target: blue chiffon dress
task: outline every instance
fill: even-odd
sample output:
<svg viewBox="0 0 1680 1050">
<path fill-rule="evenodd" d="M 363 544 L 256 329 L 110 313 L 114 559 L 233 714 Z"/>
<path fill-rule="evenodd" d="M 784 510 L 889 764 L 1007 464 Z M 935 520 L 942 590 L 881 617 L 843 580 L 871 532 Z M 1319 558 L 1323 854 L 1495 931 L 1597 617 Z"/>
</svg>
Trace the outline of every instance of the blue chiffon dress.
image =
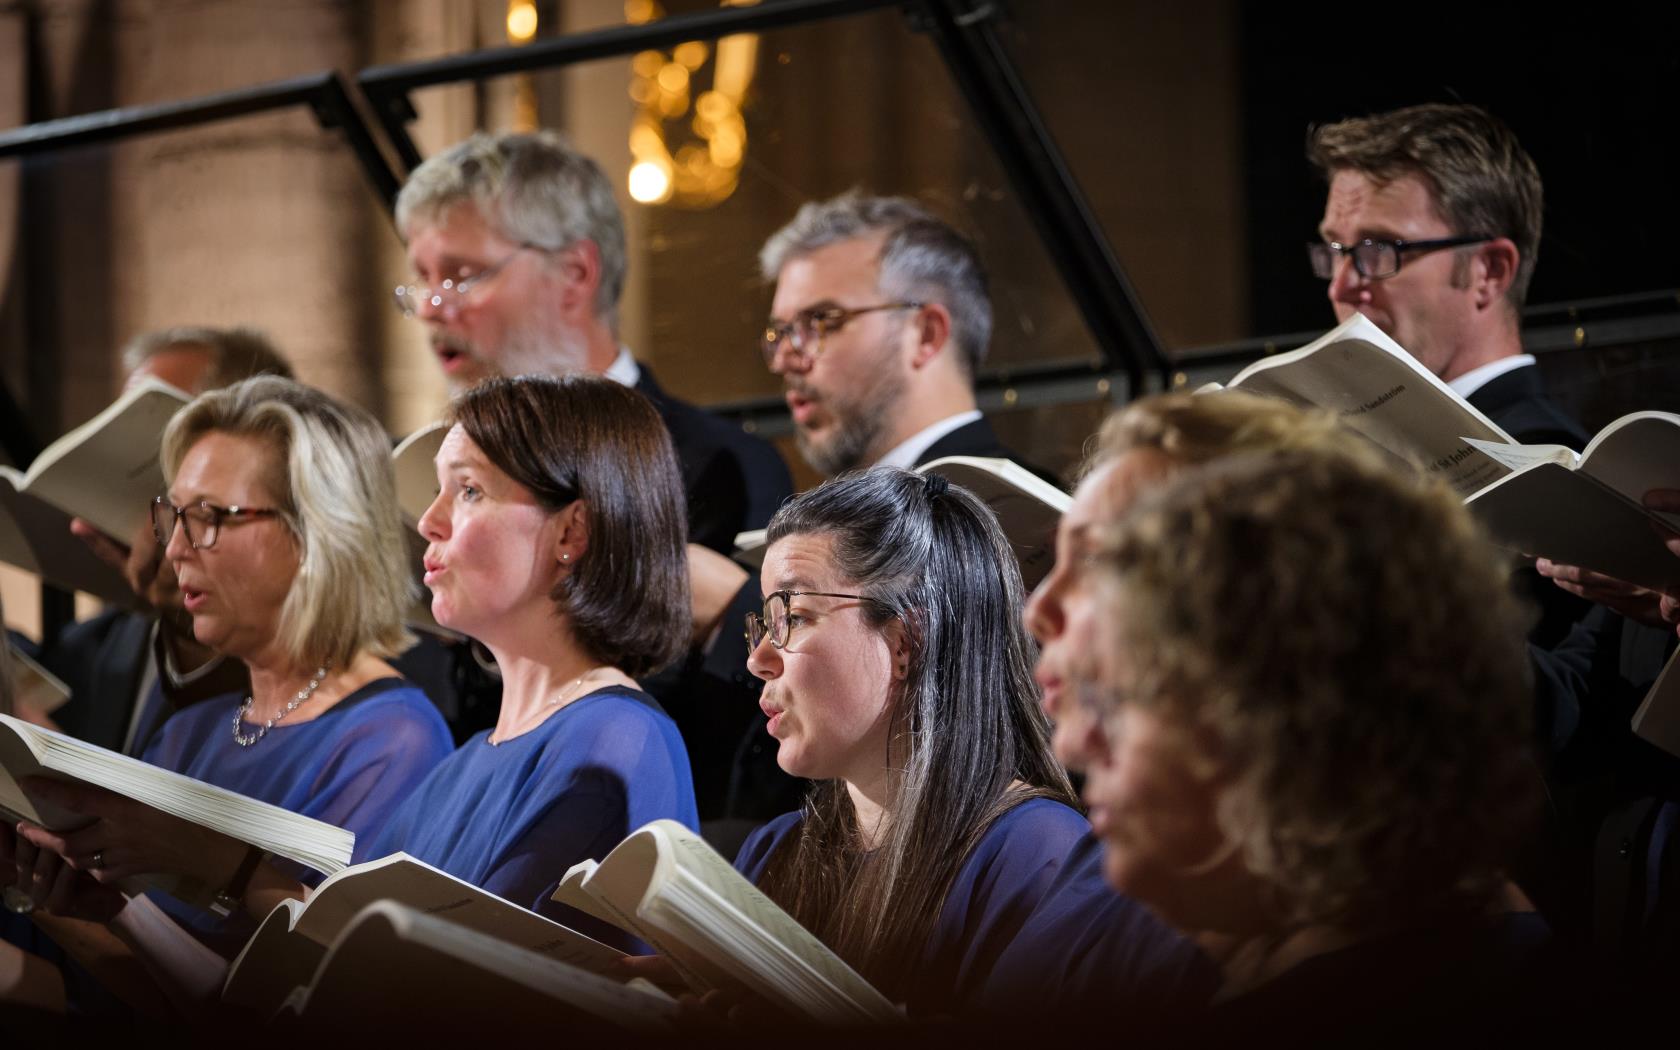
<svg viewBox="0 0 1680 1050">
<path fill-rule="evenodd" d="M 359 842 L 378 833 L 399 806 L 451 752 L 452 741 L 443 719 L 426 695 L 401 679 L 390 677 L 367 683 L 315 719 L 290 725 L 280 722 L 252 747 L 240 746 L 233 738 L 232 723 L 244 696 L 228 695 L 197 703 L 170 716 L 142 755 L 150 763 L 351 831 Z M 254 930 L 255 922 L 239 912 L 224 919 L 157 892 L 147 896 L 212 948 L 231 958 Z M 280 865 L 306 884 L 319 883 L 322 874 L 282 861 Z"/>
<path fill-rule="evenodd" d="M 562 708 L 530 731 L 493 746 L 486 730 L 475 735 L 435 769 L 377 835 L 358 841 L 357 862 L 401 851 L 508 900 L 595 935 L 612 937 L 598 925 L 548 899 L 569 866 L 586 859 L 600 859 L 635 829 L 650 821 L 669 817 L 694 830 L 699 822 L 686 750 L 674 723 L 645 692 L 616 685 L 592 692 Z"/>
</svg>

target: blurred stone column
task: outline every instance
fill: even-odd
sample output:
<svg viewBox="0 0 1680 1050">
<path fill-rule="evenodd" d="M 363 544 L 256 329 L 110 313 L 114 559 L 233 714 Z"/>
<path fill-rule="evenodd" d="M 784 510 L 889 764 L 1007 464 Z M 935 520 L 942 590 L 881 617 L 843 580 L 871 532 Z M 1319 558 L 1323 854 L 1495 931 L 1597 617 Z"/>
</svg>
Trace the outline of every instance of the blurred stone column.
<svg viewBox="0 0 1680 1050">
<path fill-rule="evenodd" d="M 306 381 L 378 411 L 383 402 L 378 356 L 367 334 L 375 257 L 365 233 L 366 216 L 375 201 L 352 156 L 334 134 L 319 131 L 311 113 L 296 111 L 126 141 L 113 150 L 115 314 L 120 337 L 175 324 L 252 325 L 270 333 Z M 209 3 L 192 0 L 120 0 L 117 45 L 120 96 L 126 105 L 191 98 L 330 68 L 356 69 L 364 51 L 355 6 L 329 0 Z"/>
</svg>

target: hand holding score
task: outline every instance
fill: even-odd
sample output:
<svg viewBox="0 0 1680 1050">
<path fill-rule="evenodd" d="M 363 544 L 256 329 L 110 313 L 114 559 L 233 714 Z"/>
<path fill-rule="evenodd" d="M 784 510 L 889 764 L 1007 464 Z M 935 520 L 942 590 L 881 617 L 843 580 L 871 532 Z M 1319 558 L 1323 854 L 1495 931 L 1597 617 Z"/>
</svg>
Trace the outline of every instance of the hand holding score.
<svg viewBox="0 0 1680 1050">
<path fill-rule="evenodd" d="M 247 849 L 244 844 L 196 824 L 160 812 L 141 803 L 102 789 L 31 777 L 24 782 L 29 793 L 38 800 L 91 817 L 90 822 L 74 830 L 54 832 L 28 821 L 18 824 L 19 874 L 21 886 L 25 875 L 22 854 L 24 847 L 58 859 L 84 878 L 116 895 L 115 884 L 134 876 L 164 872 L 184 876 L 211 887 L 224 885 L 239 865 Z M 31 856 L 32 867 L 40 868 L 43 862 Z"/>
<path fill-rule="evenodd" d="M 62 916 L 101 922 L 109 921 L 127 904 L 127 898 L 115 888 L 102 886 L 86 873 L 78 871 L 55 852 L 38 848 L 23 832 L 30 824 L 22 823 L 15 829 L 7 825 L 0 834 L 0 877 L 27 899 L 21 908 L 11 899 L 7 906 L 24 911 L 32 909 Z"/>
<path fill-rule="evenodd" d="M 1536 561 L 1536 570 L 1565 590 L 1611 609 L 1628 618 L 1649 626 L 1666 629 L 1680 625 L 1680 593 L 1665 594 L 1576 566 L 1562 565 L 1543 558 Z M 1645 493 L 1643 502 L 1646 509 L 1664 513 L 1680 513 L 1680 489 L 1654 489 Z M 1658 532 L 1668 550 L 1680 558 L 1680 533 L 1659 527 Z"/>
<path fill-rule="evenodd" d="M 134 593 L 141 612 L 163 616 L 178 620 L 185 616 L 174 572 L 157 542 L 149 519 L 140 523 L 126 545 L 104 533 L 82 518 L 72 518 L 70 526 L 71 532 L 84 542 L 97 556 L 122 574 Z"/>
</svg>

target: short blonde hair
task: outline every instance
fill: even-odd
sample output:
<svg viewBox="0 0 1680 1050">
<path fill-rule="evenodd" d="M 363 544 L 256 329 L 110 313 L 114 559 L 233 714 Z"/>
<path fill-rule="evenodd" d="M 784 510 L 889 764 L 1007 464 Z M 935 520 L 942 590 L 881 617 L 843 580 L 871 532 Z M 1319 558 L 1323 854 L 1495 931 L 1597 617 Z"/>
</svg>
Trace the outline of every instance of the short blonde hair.
<svg viewBox="0 0 1680 1050">
<path fill-rule="evenodd" d="M 163 472 L 171 483 L 189 449 L 206 434 L 217 432 L 253 437 L 272 443 L 283 469 L 269 480 L 282 518 L 300 545 L 300 565 L 280 615 L 279 635 L 286 648 L 301 664 L 344 666 L 360 651 L 384 658 L 400 653 L 412 640 L 402 621 L 417 593 L 404 539 L 405 531 L 396 497 L 389 438 L 371 415 L 294 381 L 261 375 L 200 396 L 175 415 L 165 432 L 162 449 Z"/>
<path fill-rule="evenodd" d="M 1177 730 L 1189 756 L 1221 782 L 1219 820 L 1252 875 L 1266 885 L 1282 925 L 1321 923 L 1366 930 L 1487 901 L 1534 813 L 1538 772 L 1529 751 L 1532 714 L 1525 673 L 1522 625 L 1505 585 L 1505 563 L 1454 496 L 1442 486 L 1328 451 L 1305 450 L 1241 455 L 1180 474 L 1099 536 L 1092 569 L 1112 614 L 1112 641 L 1126 657 L 1131 674 L 1102 702 L 1147 705 Z"/>
<path fill-rule="evenodd" d="M 1136 449 L 1154 449 L 1168 456 L 1179 466 L 1195 466 L 1235 453 L 1309 448 L 1342 451 L 1349 455 L 1377 460 L 1377 455 L 1361 436 L 1341 425 L 1329 412 L 1299 408 L 1285 401 L 1237 390 L 1221 390 L 1205 393 L 1174 392 L 1139 399 L 1110 415 L 1087 447 L 1086 458 L 1078 474 L 1084 476 Z"/>
</svg>

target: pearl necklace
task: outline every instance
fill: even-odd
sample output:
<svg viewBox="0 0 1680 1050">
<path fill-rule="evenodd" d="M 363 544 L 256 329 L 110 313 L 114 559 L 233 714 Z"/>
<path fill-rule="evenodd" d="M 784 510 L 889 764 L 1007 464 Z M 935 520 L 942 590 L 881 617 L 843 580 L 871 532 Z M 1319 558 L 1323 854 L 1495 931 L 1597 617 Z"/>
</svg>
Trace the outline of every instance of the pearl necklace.
<svg viewBox="0 0 1680 1050">
<path fill-rule="evenodd" d="M 567 700 L 577 698 L 569 695 L 603 668 L 597 666 L 586 671 L 564 688 L 551 699 L 519 723 L 509 735 L 501 740 L 486 739 L 490 746 L 496 747 L 519 736 L 542 721 L 552 710 Z"/>
<path fill-rule="evenodd" d="M 237 711 L 232 723 L 233 738 L 240 747 L 249 748 L 257 743 L 282 719 L 311 697 L 327 675 L 329 665 L 323 664 L 317 670 L 306 686 L 299 690 L 280 713 L 266 720 L 254 735 L 246 736 L 241 731 L 241 723 L 254 706 L 254 696 L 248 695 Z"/>
</svg>

